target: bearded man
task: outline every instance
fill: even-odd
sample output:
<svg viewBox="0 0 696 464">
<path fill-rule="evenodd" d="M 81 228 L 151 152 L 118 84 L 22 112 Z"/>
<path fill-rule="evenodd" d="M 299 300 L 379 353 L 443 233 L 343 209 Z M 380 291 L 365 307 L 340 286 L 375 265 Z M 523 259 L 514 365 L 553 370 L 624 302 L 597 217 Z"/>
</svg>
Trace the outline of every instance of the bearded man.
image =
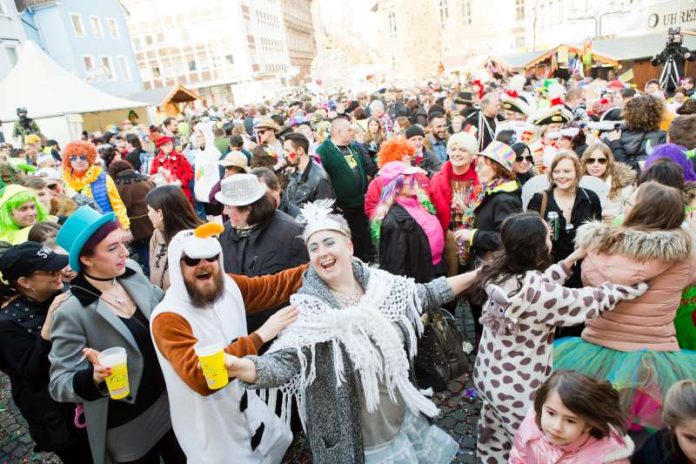
<svg viewBox="0 0 696 464">
<path fill-rule="evenodd" d="M 282 304 L 299 287 L 304 266 L 269 276 L 251 278 L 240 276 L 230 277 L 223 273 L 222 248 L 214 236 L 223 230 L 218 224 L 206 224 L 195 230 L 183 230 L 172 239 L 168 251 L 171 285 L 161 303 L 155 309 L 151 319 L 152 335 L 168 390 L 173 428 L 189 463 L 219 464 L 232 462 L 245 463 L 279 463 L 293 438 L 290 430 L 255 393 L 245 390 L 235 378 L 221 389 L 211 391 L 199 366 L 194 347 L 199 341 L 218 344 L 225 349 L 226 362 L 230 355 L 240 356 L 254 354 L 296 318 L 298 313 L 294 307 L 284 308 L 272 316 L 254 333 L 247 335 L 245 304 L 250 312 Z"/>
</svg>

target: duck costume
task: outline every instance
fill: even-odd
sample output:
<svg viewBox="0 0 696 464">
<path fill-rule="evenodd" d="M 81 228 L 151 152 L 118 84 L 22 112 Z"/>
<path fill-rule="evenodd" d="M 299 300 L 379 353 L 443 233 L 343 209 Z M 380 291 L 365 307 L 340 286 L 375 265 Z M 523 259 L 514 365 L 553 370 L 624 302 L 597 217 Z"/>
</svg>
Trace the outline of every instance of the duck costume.
<svg viewBox="0 0 696 464">
<path fill-rule="evenodd" d="M 229 276 L 223 274 L 224 292 L 218 300 L 203 307 L 195 306 L 190 299 L 181 271 L 182 255 L 194 259 L 218 259 L 219 272 L 223 272 L 222 248 L 215 235 L 222 232 L 222 225 L 210 223 L 193 230 L 180 231 L 171 241 L 168 251 L 171 284 L 164 298 L 155 309 L 151 318 L 151 330 L 157 354 L 166 382 L 173 428 L 190 464 L 257 463 L 270 464 L 279 463 L 292 440 L 292 432 L 254 392 L 245 390 L 236 379 L 230 379 L 228 384 L 219 390 L 209 390 L 201 380 L 202 376 L 195 366 L 195 355 L 192 348 L 177 350 L 176 345 L 183 343 L 192 336 L 201 341 L 219 343 L 227 353 L 242 356 L 256 352 L 260 345 L 257 334 L 247 335 L 244 299 L 239 287 Z M 170 327 L 176 321 L 188 335 L 183 337 Z M 185 357 L 193 359 L 187 370 Z"/>
</svg>

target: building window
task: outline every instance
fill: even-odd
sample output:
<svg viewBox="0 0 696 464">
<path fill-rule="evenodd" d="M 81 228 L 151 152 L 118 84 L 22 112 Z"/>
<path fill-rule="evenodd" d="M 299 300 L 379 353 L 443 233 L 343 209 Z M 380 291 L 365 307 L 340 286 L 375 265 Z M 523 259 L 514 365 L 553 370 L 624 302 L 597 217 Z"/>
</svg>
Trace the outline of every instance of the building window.
<svg viewBox="0 0 696 464">
<path fill-rule="evenodd" d="M 94 59 L 90 56 L 83 56 L 82 59 L 84 68 L 87 74 L 93 74 L 95 70 Z"/>
<path fill-rule="evenodd" d="M 80 37 L 85 37 L 85 32 L 81 16 L 80 14 L 71 14 L 71 21 L 73 29 L 75 36 Z"/>
<path fill-rule="evenodd" d="M 9 63 L 12 68 L 17 62 L 18 60 L 18 50 L 17 46 L 13 45 L 6 45 L 5 48 Z"/>
<path fill-rule="evenodd" d="M 115 75 L 111 57 L 107 56 L 100 56 L 101 65 L 105 79 L 110 81 L 115 80 Z"/>
<path fill-rule="evenodd" d="M 472 23 L 471 4 L 471 0 L 462 0 L 462 21 L 463 25 L 471 25 Z"/>
<path fill-rule="evenodd" d="M 196 61 L 194 60 L 189 60 L 188 63 L 188 68 L 190 72 L 192 72 L 196 71 L 197 67 L 196 66 Z"/>
<path fill-rule="evenodd" d="M 392 11 L 388 13 L 388 18 L 389 30 L 390 38 L 395 41 L 397 37 L 397 26 L 395 13 Z"/>
<path fill-rule="evenodd" d="M 153 67 L 152 68 L 152 75 L 157 78 L 159 78 L 161 75 L 159 67 L 155 66 Z"/>
<path fill-rule="evenodd" d="M 137 38 L 133 38 L 133 48 L 137 51 L 139 51 L 141 48 L 141 44 L 140 39 L 136 37 Z"/>
<path fill-rule="evenodd" d="M 131 81 L 132 80 L 132 76 L 129 65 L 128 64 L 127 58 L 124 56 L 119 56 L 118 58 L 119 70 L 123 79 L 127 81 Z"/>
<path fill-rule="evenodd" d="M 100 18 L 95 16 L 91 16 L 90 18 L 90 22 L 92 30 L 93 33 L 95 37 L 99 38 L 103 37 L 103 32 Z"/>
<path fill-rule="evenodd" d="M 448 4 L 448 0 L 439 0 L 439 11 L 441 26 L 442 24 L 443 28 L 449 16 Z"/>
<path fill-rule="evenodd" d="M 151 46 L 153 43 L 152 36 L 148 35 L 147 34 L 144 38 L 146 46 Z"/>
<path fill-rule="evenodd" d="M 525 0 L 515 0 L 516 16 L 516 20 L 524 20 L 525 16 Z"/>
<path fill-rule="evenodd" d="M 233 65 L 234 63 L 234 59 L 233 55 L 225 55 L 225 59 L 228 65 Z"/>
<path fill-rule="evenodd" d="M 110 17 L 107 21 L 109 32 L 111 37 L 115 39 L 121 38 L 120 37 L 120 33 L 116 19 Z"/>
</svg>

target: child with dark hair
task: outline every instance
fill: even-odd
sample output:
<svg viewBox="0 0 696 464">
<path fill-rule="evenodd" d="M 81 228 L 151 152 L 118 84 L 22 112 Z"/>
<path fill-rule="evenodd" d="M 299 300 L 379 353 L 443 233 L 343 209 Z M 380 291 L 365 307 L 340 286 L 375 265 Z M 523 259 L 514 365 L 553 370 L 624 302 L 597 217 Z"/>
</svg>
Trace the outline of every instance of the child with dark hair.
<svg viewBox="0 0 696 464">
<path fill-rule="evenodd" d="M 572 266 L 585 255 L 584 250 L 578 249 L 565 259 L 545 269 L 550 261 L 551 243 L 547 224 L 536 214 L 524 213 L 511 216 L 504 221 L 500 230 L 502 246 L 482 267 L 477 280 L 476 288 L 487 296 L 480 321 L 484 327 L 473 375 L 474 384 L 483 400 L 478 428 L 477 454 L 481 461 L 487 463 L 506 463 L 514 435 L 531 405 L 536 389 L 552 374 L 552 346 L 556 327 L 577 325 L 613 307 L 617 302 L 635 298 L 645 293 L 647 287 L 644 283 L 633 287 L 606 283 L 598 287 L 568 288 L 562 286 L 570 275 Z"/>
<path fill-rule="evenodd" d="M 688 464 L 696 462 L 696 380 L 683 380 L 672 385 L 667 394 L 663 408 L 662 416 L 667 427 L 651 436 L 644 445 L 635 455 L 632 460 L 632 464 Z"/>
<path fill-rule="evenodd" d="M 530 410 L 516 434 L 509 464 L 538 464 L 552 462 L 556 464 L 583 463 L 602 463 L 627 464 L 634 449 L 633 441 L 625 434 L 624 417 L 619 402 L 619 393 L 606 381 L 597 381 L 573 371 L 557 371 L 537 391 L 533 409 Z"/>
</svg>

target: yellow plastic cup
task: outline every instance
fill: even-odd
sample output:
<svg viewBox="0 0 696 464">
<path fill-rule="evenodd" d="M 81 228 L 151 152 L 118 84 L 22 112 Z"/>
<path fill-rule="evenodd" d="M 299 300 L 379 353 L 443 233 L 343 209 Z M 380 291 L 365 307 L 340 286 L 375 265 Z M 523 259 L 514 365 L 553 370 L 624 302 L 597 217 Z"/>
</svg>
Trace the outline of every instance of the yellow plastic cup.
<svg viewBox="0 0 696 464">
<path fill-rule="evenodd" d="M 221 343 L 199 342 L 194 346 L 194 350 L 200 362 L 209 389 L 214 390 L 220 389 L 227 385 L 229 381 L 227 370 L 225 366 L 224 351 L 224 347 Z"/>
<path fill-rule="evenodd" d="M 101 352 L 98 358 L 100 364 L 110 368 L 112 373 L 105 379 L 111 398 L 115 400 L 119 400 L 127 397 L 130 393 L 127 365 L 127 354 L 125 349 L 120 347 L 114 347 Z"/>
</svg>

